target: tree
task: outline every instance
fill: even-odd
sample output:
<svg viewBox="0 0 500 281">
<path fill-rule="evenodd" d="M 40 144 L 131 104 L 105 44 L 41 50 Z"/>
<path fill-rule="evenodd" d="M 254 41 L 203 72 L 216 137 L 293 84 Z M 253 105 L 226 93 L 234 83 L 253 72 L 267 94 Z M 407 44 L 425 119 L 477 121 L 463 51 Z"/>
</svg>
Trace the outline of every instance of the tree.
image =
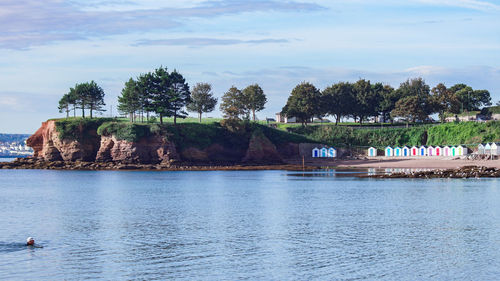
<svg viewBox="0 0 500 281">
<path fill-rule="evenodd" d="M 347 116 L 353 111 L 356 104 L 356 98 L 355 100 L 353 85 L 347 82 L 341 82 L 328 87 L 322 92 L 321 103 L 323 108 L 322 110 L 324 114 L 333 115 L 335 116 L 336 121 L 335 125 L 337 125 L 343 116 Z"/>
<path fill-rule="evenodd" d="M 248 110 L 252 112 L 253 121 L 257 120 L 256 119 L 255 114 L 256 110 L 257 112 L 263 110 L 267 101 L 266 95 L 264 93 L 261 87 L 257 84 L 254 84 L 247 87 L 243 90 L 243 94 L 244 98 L 245 106 Z"/>
<path fill-rule="evenodd" d="M 431 92 L 433 93 L 432 97 L 436 106 L 441 122 L 444 123 L 446 118 L 445 113 L 447 112 L 456 114 L 460 113 L 461 103 L 456 94 L 449 90 L 444 84 L 441 83 L 435 86 L 437 87 L 432 88 Z"/>
<path fill-rule="evenodd" d="M 174 126 L 176 123 L 177 117 L 182 118 L 186 118 L 188 114 L 182 109 L 191 101 L 191 94 L 189 90 L 189 85 L 185 82 L 185 78 L 181 74 L 174 70 L 170 75 L 170 88 L 169 86 L 170 94 L 170 109 L 167 114 L 167 116 L 174 116 Z"/>
<path fill-rule="evenodd" d="M 391 123 L 393 123 L 393 119 L 391 116 L 391 111 L 395 109 L 396 102 L 401 98 L 401 97 L 398 92 L 393 89 L 390 85 L 384 85 L 382 92 L 380 94 L 380 101 L 379 105 L 378 110 L 382 115 L 384 120 L 390 119 Z"/>
<path fill-rule="evenodd" d="M 70 98 L 70 94 L 68 93 L 64 95 L 62 95 L 64 96 L 60 99 L 58 108 L 60 113 L 66 112 L 66 118 L 69 118 L 70 107 L 72 103 L 71 104 Z"/>
<path fill-rule="evenodd" d="M 212 86 L 207 83 L 197 83 L 193 88 L 191 92 L 191 101 L 186 107 L 188 111 L 198 113 L 199 121 L 201 124 L 202 113 L 207 113 L 213 111 L 218 101 L 218 99 L 213 96 L 212 90 Z"/>
<path fill-rule="evenodd" d="M 128 82 L 125 83 L 125 87 L 122 89 L 121 94 L 118 98 L 118 110 L 129 115 L 130 117 L 130 121 L 133 122 L 135 121 L 135 113 L 141 109 L 141 103 L 140 92 L 137 83 L 134 79 L 130 78 Z"/>
<path fill-rule="evenodd" d="M 401 99 L 396 103 L 395 108 L 391 113 L 392 117 L 401 117 L 405 119 L 407 123 L 407 126 L 410 120 L 414 123 L 417 119 L 424 120 L 428 115 L 422 109 L 417 96 L 408 96 Z"/>
<path fill-rule="evenodd" d="M 319 90 L 312 84 L 307 82 L 302 82 L 293 89 L 291 94 L 287 101 L 286 106 L 282 109 L 282 113 L 289 117 L 296 117 L 301 121 L 303 125 L 307 125 L 308 121 L 312 118 L 316 116 L 322 116 L 321 98 L 321 94 Z"/>
<path fill-rule="evenodd" d="M 354 90 L 356 101 L 356 105 L 353 112 L 354 117 L 359 119 L 360 125 L 364 119 L 369 116 L 373 116 L 377 115 L 377 110 L 379 101 L 379 96 L 377 92 L 372 89 L 372 86 L 369 80 L 359 79 L 354 85 Z"/>
<path fill-rule="evenodd" d="M 483 106 L 487 106 L 491 105 L 491 97 L 489 91 L 485 90 L 473 90 L 470 86 L 466 86 L 455 92 L 456 95 L 462 104 L 464 110 L 471 111 L 479 110 Z"/>
<path fill-rule="evenodd" d="M 84 95 L 87 100 L 87 102 L 86 103 L 90 112 L 90 118 L 94 117 L 93 116 L 93 112 L 101 112 L 105 111 L 104 107 L 105 105 L 104 100 L 104 96 L 105 94 L 102 88 L 99 86 L 93 81 L 89 82 L 91 83 L 85 83 L 85 90 L 86 90 Z"/>
<path fill-rule="evenodd" d="M 405 102 L 417 107 L 409 109 L 411 113 L 412 118 L 411 118 L 414 122 L 418 120 L 424 121 L 429 119 L 427 116 L 436 112 L 436 105 L 430 94 L 430 86 L 426 84 L 422 78 L 417 78 L 413 79 L 409 79 L 399 85 L 401 86 L 396 90 L 403 100 L 404 99 L 410 97 L 415 97 L 416 99 L 407 99 Z M 399 109 L 395 112 L 401 112 L 401 110 L 406 111 L 402 108 L 397 108 L 397 102 L 395 109 Z M 390 114 L 393 116 L 395 114 Z"/>
<path fill-rule="evenodd" d="M 223 113 L 224 119 L 233 120 L 241 120 L 240 116 L 246 115 L 246 109 L 244 103 L 243 104 L 244 99 L 242 91 L 233 86 L 222 96 L 222 101 L 220 105 L 220 109 Z"/>
</svg>

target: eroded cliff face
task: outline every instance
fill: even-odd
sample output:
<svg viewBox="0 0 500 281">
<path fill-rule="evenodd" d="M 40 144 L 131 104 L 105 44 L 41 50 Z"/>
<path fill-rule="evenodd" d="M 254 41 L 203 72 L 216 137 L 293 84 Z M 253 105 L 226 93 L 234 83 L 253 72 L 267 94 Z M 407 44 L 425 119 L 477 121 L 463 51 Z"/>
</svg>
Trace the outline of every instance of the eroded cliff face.
<svg viewBox="0 0 500 281">
<path fill-rule="evenodd" d="M 242 160 L 243 163 L 262 164 L 262 163 L 271 164 L 278 164 L 283 162 L 281 156 L 277 150 L 275 145 L 262 133 L 253 133 L 250 139 L 249 146 L 245 156 Z"/>
<path fill-rule="evenodd" d="M 34 158 L 47 161 L 85 161 L 89 162 L 100 161 L 112 161 L 134 163 L 170 163 L 178 158 L 174 144 L 165 140 L 163 137 L 155 136 L 142 139 L 138 142 L 130 142 L 123 140 L 118 140 L 113 136 L 99 136 L 95 130 L 88 130 L 75 133 L 80 134 L 79 140 L 60 139 L 59 134 L 56 129 L 56 121 L 43 122 L 41 127 L 27 140 L 27 144 L 34 149 Z"/>
<path fill-rule="evenodd" d="M 96 156 L 96 161 L 106 162 L 109 161 L 115 161 L 127 163 L 164 163 L 168 164 L 179 159 L 178 157 L 175 146 L 172 142 L 167 141 L 164 137 L 156 136 L 144 138 L 137 142 L 131 142 L 124 140 L 119 140 L 114 136 L 101 136 L 100 148 Z"/>
<path fill-rule="evenodd" d="M 99 137 L 96 131 L 91 131 L 81 132 L 84 136 L 81 141 L 71 140 L 61 140 L 56 129 L 56 122 L 51 120 L 43 122 L 41 127 L 27 140 L 27 145 L 34 149 L 34 157 L 40 159 L 48 161 L 75 161 L 79 160 L 86 161 L 94 161 L 98 148 Z"/>
</svg>

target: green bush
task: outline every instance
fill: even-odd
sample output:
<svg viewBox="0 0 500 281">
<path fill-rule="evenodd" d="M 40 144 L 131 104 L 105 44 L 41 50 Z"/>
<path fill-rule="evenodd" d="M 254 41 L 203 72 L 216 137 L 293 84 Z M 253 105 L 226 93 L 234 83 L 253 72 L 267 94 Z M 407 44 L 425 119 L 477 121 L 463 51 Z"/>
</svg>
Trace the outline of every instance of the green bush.
<svg viewBox="0 0 500 281">
<path fill-rule="evenodd" d="M 102 136 L 109 136 L 113 135 L 120 140 L 125 140 L 131 142 L 136 142 L 143 138 L 151 135 L 152 133 L 151 127 L 156 125 L 142 124 L 136 123 L 114 122 L 105 122 L 98 128 L 97 133 Z"/>
<path fill-rule="evenodd" d="M 58 133 L 61 140 L 65 139 L 72 140 L 83 141 L 87 138 L 93 136 L 92 132 L 97 131 L 98 127 L 105 122 L 108 122 L 114 120 L 111 118 L 92 118 L 94 119 L 86 118 L 70 118 L 66 119 L 56 119 L 56 130 Z"/>
</svg>

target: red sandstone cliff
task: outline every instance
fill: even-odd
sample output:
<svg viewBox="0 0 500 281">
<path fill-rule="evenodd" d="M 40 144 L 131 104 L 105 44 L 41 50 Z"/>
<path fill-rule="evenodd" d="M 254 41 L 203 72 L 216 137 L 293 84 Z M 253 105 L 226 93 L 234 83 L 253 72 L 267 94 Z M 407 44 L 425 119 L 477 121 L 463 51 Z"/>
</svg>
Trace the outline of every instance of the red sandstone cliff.
<svg viewBox="0 0 500 281">
<path fill-rule="evenodd" d="M 130 142 L 123 140 L 118 140 L 112 136 L 99 136 L 95 130 L 91 130 L 76 132 L 82 136 L 79 141 L 75 140 L 60 139 L 56 127 L 56 121 L 42 122 L 42 126 L 27 140 L 27 144 L 33 148 L 35 158 L 47 161 L 86 161 L 90 162 L 97 161 L 114 161 L 136 163 L 167 163 L 178 158 L 174 144 L 165 140 L 163 137 L 155 136 L 142 139 L 138 142 Z"/>
</svg>

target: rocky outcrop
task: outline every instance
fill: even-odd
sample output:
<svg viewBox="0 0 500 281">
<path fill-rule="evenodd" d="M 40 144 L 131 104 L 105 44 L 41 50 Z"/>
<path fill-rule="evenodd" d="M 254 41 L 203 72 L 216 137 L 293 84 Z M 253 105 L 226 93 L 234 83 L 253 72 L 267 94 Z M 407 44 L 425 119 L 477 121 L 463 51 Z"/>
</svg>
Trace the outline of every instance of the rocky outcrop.
<svg viewBox="0 0 500 281">
<path fill-rule="evenodd" d="M 434 178 L 489 178 L 493 177 L 496 178 L 500 177 L 500 169 L 490 167 L 478 166 L 465 166 L 460 168 L 454 169 L 447 169 L 443 170 L 439 169 L 427 171 L 402 172 L 387 174 L 373 175 L 365 176 L 363 177 L 378 178 L 419 178 L 423 179 Z"/>
<path fill-rule="evenodd" d="M 275 146 L 262 132 L 257 131 L 252 134 L 247 151 L 245 156 L 242 160 L 243 163 L 253 163 L 257 164 L 262 163 L 269 163 L 278 164 L 283 162 L 283 161 Z"/>
<path fill-rule="evenodd" d="M 154 136 L 143 138 L 137 142 L 131 142 L 124 140 L 119 140 L 114 136 L 102 136 L 101 139 L 99 149 L 96 156 L 96 161 L 102 162 L 117 161 L 127 163 L 142 163 L 146 164 L 153 163 L 170 163 L 179 159 L 174 144 L 163 137 L 159 136 Z"/>
<path fill-rule="evenodd" d="M 75 161 L 79 160 L 86 161 L 94 161 L 99 147 L 99 140 L 100 138 L 95 130 L 90 130 L 83 132 L 78 132 L 83 136 L 81 140 L 77 141 L 77 140 L 60 139 L 59 134 L 56 129 L 56 121 L 50 120 L 46 122 L 43 122 L 41 127 L 29 138 L 27 140 L 27 145 L 33 148 L 34 152 L 34 157 L 40 159 L 47 161 Z"/>
</svg>

